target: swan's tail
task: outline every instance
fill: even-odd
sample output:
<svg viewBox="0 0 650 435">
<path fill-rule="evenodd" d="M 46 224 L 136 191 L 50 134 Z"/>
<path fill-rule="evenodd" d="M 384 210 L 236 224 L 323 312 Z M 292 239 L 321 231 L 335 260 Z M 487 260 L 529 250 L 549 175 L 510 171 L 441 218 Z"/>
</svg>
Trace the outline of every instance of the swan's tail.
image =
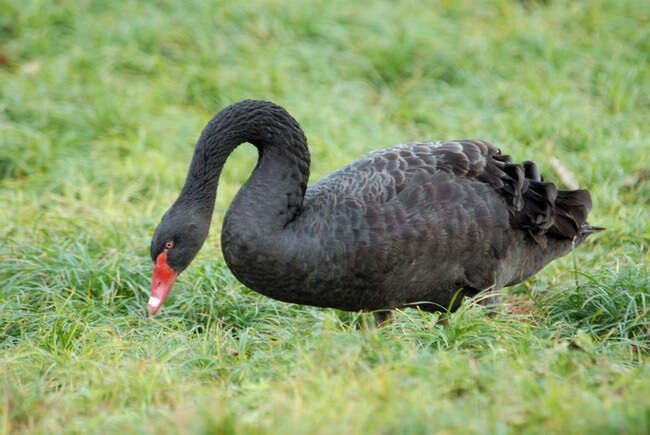
<svg viewBox="0 0 650 435">
<path fill-rule="evenodd" d="M 475 144 L 479 143 L 486 152 L 488 160 L 479 178 L 495 186 L 508 203 L 514 227 L 524 229 L 542 246 L 546 246 L 548 237 L 573 241 L 577 245 L 589 235 L 604 230 L 604 228 L 590 225 L 587 221 L 587 217 L 592 207 L 592 201 L 588 190 L 558 190 L 555 183 L 544 181 L 536 164 L 530 160 L 515 164 L 509 155 L 502 155 L 498 148 L 485 142 L 475 141 L 466 141 Z"/>
<path fill-rule="evenodd" d="M 517 181 L 521 197 L 519 202 L 520 208 L 514 215 L 520 227 L 527 230 L 538 243 L 545 245 L 545 240 L 541 236 L 547 235 L 553 237 L 573 241 L 576 245 L 580 243 L 589 235 L 604 230 L 604 228 L 590 225 L 587 220 L 588 215 L 592 207 L 592 202 L 590 194 L 587 190 L 558 190 L 554 183 L 544 181 L 536 165 L 531 161 L 526 161 L 520 165 L 523 169 L 524 178 Z"/>
<path fill-rule="evenodd" d="M 549 234 L 564 238 L 574 239 L 577 245 L 589 235 L 603 230 L 606 228 L 591 226 L 587 221 L 587 216 L 591 209 L 592 203 L 590 195 L 587 190 L 558 190 L 555 202 L 555 211 L 554 222 L 549 230 Z"/>
</svg>

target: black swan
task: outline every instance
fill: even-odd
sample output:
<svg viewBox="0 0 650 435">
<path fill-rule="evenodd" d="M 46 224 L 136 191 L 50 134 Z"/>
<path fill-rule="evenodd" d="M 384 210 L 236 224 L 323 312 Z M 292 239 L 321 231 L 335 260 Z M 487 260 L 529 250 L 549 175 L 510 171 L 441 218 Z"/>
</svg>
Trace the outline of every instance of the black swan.
<svg viewBox="0 0 650 435">
<path fill-rule="evenodd" d="M 236 279 L 259 293 L 281 301 L 347 310 L 384 310 L 415 305 L 426 311 L 454 310 L 463 296 L 472 296 L 484 290 L 497 290 L 523 281 L 601 228 L 590 226 L 586 220 L 592 203 L 588 190 L 559 191 L 553 183 L 543 181 L 535 164 L 529 160 L 517 165 L 492 144 L 476 140 L 462 140 L 408 143 L 370 152 L 307 188 L 310 160 L 306 139 L 298 122 L 281 107 L 270 102 L 246 100 L 223 109 L 206 125 L 197 143 L 186 181 L 178 198 L 162 218 L 151 242 L 151 256 L 154 263 L 151 296 L 147 308 L 153 315 L 164 302 L 177 277 L 192 261 L 208 235 L 220 173 L 230 153 L 244 141 L 256 146 L 260 156 L 251 176 L 238 192 L 225 216 L 221 237 L 222 255 Z"/>
</svg>

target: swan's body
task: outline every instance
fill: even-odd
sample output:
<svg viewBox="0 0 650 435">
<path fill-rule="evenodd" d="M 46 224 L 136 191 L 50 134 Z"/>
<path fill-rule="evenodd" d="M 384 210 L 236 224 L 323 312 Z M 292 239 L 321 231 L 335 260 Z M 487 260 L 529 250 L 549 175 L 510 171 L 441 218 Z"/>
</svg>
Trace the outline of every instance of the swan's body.
<svg viewBox="0 0 650 435">
<path fill-rule="evenodd" d="M 152 259 L 156 262 L 150 311 L 155 312 L 162 304 L 177 274 L 187 267 L 207 236 L 219 174 L 230 152 L 243 141 L 257 145 L 261 157 L 249 180 L 239 191 L 225 217 L 222 233 L 222 253 L 233 274 L 244 284 L 262 294 L 282 301 L 348 310 L 389 309 L 419 302 L 422 309 L 437 310 L 448 308 L 460 288 L 463 295 L 473 295 L 485 289 L 498 289 L 523 281 L 596 230 L 585 221 L 592 204 L 587 190 L 558 191 L 552 183 L 543 182 L 533 162 L 514 164 L 495 147 L 485 142 L 472 140 L 410 143 L 368 153 L 308 188 L 309 156 L 306 141 L 298 124 L 283 108 L 267 102 L 245 101 L 224 109 L 206 126 L 198 142 L 187 180 L 177 201 L 165 215 L 152 241 Z"/>
</svg>

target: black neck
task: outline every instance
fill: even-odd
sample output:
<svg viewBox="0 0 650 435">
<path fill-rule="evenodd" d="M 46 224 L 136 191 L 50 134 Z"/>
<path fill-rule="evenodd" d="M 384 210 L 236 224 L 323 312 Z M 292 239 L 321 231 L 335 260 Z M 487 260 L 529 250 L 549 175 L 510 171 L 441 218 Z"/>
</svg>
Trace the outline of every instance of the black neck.
<svg viewBox="0 0 650 435">
<path fill-rule="evenodd" d="M 228 213 L 242 216 L 242 230 L 273 231 L 283 227 L 300 212 L 309 174 L 309 154 L 305 137 L 298 123 L 281 107 L 269 102 L 247 100 L 225 108 L 210 121 L 199 138 L 185 184 L 177 202 L 208 219 L 212 216 L 220 173 L 229 155 L 241 143 L 248 142 L 258 147 L 259 161 L 252 175 L 238 193 Z"/>
</svg>

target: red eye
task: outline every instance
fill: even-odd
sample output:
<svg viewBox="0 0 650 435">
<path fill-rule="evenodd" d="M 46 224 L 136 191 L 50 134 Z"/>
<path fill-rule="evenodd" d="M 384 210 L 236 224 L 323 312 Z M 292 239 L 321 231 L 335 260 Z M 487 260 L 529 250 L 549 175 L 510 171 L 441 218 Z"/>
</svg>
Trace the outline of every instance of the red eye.
<svg viewBox="0 0 650 435">
<path fill-rule="evenodd" d="M 174 244 L 173 241 L 167 241 L 165 244 L 165 248 L 168 249 L 169 249 L 173 248 Z"/>
</svg>

